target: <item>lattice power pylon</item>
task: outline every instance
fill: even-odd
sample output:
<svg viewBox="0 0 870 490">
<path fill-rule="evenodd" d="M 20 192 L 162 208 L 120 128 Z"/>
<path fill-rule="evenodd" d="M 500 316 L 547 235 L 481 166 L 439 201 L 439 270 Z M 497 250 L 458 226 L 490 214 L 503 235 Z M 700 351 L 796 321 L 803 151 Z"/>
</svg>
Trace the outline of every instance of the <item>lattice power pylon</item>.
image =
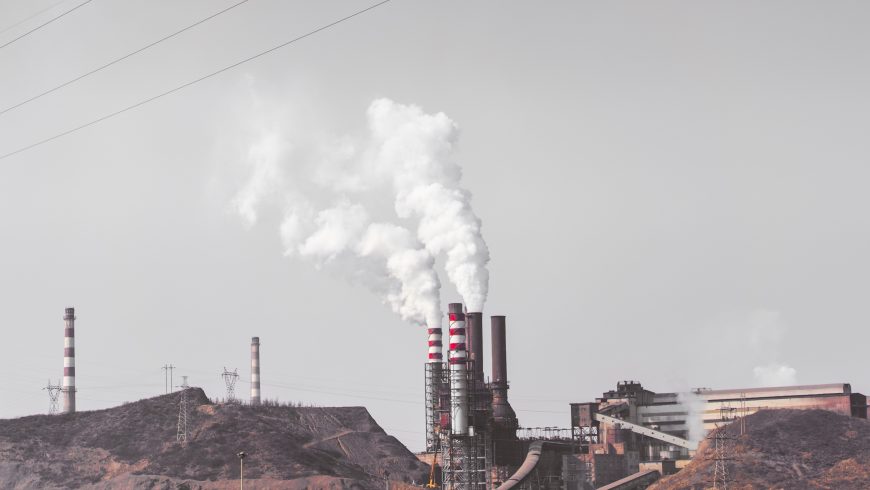
<svg viewBox="0 0 870 490">
<path fill-rule="evenodd" d="M 728 471 L 728 463 L 731 459 L 730 447 L 730 443 L 733 437 L 728 435 L 728 425 L 733 421 L 735 408 L 725 405 L 720 408 L 720 422 L 716 424 L 716 429 L 712 435 L 714 442 L 714 472 L 712 485 L 714 490 L 727 490 L 730 482 Z"/>
<path fill-rule="evenodd" d="M 224 367 L 224 372 L 223 370 L 222 377 L 225 382 L 227 391 L 226 400 L 229 404 L 235 402 L 235 396 L 234 387 L 239 377 L 236 368 L 231 372 Z"/>
<path fill-rule="evenodd" d="M 186 446 L 188 433 L 188 405 L 187 392 L 189 388 L 187 381 L 187 376 L 182 376 L 183 382 L 181 386 L 182 390 L 180 396 L 177 431 L 177 442 L 181 442 L 182 446 Z"/>
<path fill-rule="evenodd" d="M 63 389 L 60 383 L 53 385 L 49 379 L 47 385 L 42 389 L 47 391 L 49 396 L 50 403 L 49 408 L 49 415 L 56 415 L 59 411 L 59 402 L 60 394 L 63 390 Z"/>
</svg>

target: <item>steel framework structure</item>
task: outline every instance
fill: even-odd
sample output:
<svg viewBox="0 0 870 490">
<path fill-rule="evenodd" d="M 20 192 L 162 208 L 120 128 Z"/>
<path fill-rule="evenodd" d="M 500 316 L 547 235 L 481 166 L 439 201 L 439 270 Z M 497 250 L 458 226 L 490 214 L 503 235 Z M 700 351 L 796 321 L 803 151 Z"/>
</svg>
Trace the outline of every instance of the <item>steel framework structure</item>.
<svg viewBox="0 0 870 490">
<path fill-rule="evenodd" d="M 490 432 L 489 427 L 491 415 L 489 393 L 482 381 L 476 379 L 473 361 L 468 360 L 464 381 L 467 388 L 467 402 L 471 422 L 468 434 L 458 435 L 446 430 L 440 430 L 440 444 L 442 467 L 442 489 L 447 490 L 485 490 L 490 487 L 492 462 Z M 447 383 L 452 383 L 456 380 L 448 374 L 443 377 Z M 455 389 L 448 392 L 454 393 Z"/>
</svg>

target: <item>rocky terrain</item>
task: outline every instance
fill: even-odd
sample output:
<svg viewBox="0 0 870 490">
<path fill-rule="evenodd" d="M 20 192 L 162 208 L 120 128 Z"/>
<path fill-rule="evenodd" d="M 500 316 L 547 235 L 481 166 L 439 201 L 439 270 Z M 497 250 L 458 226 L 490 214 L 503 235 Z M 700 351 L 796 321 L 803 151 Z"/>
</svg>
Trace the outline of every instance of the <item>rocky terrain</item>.
<svg viewBox="0 0 870 490">
<path fill-rule="evenodd" d="M 870 424 L 867 420 L 849 417 L 822 410 L 766 410 L 746 417 L 746 433 L 740 434 L 740 425 L 736 423 L 720 429 L 729 439 L 730 449 L 728 453 L 727 470 L 729 478 L 728 488 L 734 490 L 780 489 L 784 490 L 821 489 L 845 490 L 870 488 Z M 708 439 L 701 446 L 696 457 L 685 469 L 656 483 L 649 490 L 698 490 L 712 488 L 715 457 L 712 441 Z"/>
<path fill-rule="evenodd" d="M 414 481 L 421 483 L 428 473 L 427 467 L 396 439 L 383 431 L 363 407 L 305 407 L 251 406 L 235 404 L 212 404 L 200 389 L 192 388 L 187 391 L 190 402 L 188 443 L 184 446 L 176 441 L 179 392 L 131 403 L 105 410 L 51 416 L 41 415 L 0 421 L 0 489 L 114 488 L 149 489 L 238 489 L 239 468 L 238 451 L 245 450 L 245 489 L 280 488 L 285 489 L 344 488 L 379 489 L 384 487 L 384 474 L 388 475 L 392 488 L 399 489 Z"/>
</svg>

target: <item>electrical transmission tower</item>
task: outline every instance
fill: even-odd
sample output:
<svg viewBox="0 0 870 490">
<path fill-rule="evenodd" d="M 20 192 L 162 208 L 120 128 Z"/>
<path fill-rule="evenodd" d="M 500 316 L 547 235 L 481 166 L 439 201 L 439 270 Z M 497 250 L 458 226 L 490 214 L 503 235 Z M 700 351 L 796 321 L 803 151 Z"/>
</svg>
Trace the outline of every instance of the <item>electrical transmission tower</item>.
<svg viewBox="0 0 870 490">
<path fill-rule="evenodd" d="M 165 393 L 169 393 L 171 387 L 173 387 L 172 373 L 175 367 L 171 364 L 167 365 L 165 364 L 161 369 L 164 370 L 165 384 Z"/>
<path fill-rule="evenodd" d="M 182 376 L 183 382 L 181 386 L 182 390 L 180 396 L 177 432 L 177 442 L 181 442 L 182 446 L 186 446 L 188 431 L 188 405 L 187 392 L 189 387 L 187 381 L 187 376 Z"/>
<path fill-rule="evenodd" d="M 731 440 L 735 438 L 728 435 L 728 425 L 733 421 L 735 408 L 725 405 L 720 408 L 720 422 L 716 424 L 716 429 L 712 435 L 714 442 L 714 463 L 713 490 L 727 490 L 730 482 L 728 472 L 728 461 L 732 460 L 729 447 Z"/>
<path fill-rule="evenodd" d="M 224 372 L 223 370 L 222 376 L 225 382 L 227 390 L 227 395 L 226 399 L 227 403 L 232 403 L 235 401 L 235 397 L 234 386 L 237 381 L 239 376 L 236 368 L 231 372 L 224 367 Z"/>
<path fill-rule="evenodd" d="M 49 396 L 50 403 L 49 408 L 49 414 L 52 415 L 59 413 L 59 400 L 60 394 L 63 389 L 60 383 L 53 385 L 49 380 L 46 386 L 42 389 L 47 391 Z"/>
</svg>

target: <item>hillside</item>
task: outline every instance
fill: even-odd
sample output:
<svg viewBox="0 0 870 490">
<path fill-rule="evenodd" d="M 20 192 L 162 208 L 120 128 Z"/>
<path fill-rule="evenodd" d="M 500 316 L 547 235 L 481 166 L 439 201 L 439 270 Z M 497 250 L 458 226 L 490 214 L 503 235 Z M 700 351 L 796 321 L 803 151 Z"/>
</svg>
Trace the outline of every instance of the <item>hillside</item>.
<svg viewBox="0 0 870 490">
<path fill-rule="evenodd" d="M 220 489 L 238 488 L 239 462 L 236 453 L 243 449 L 248 455 L 245 464 L 245 488 L 384 488 L 383 477 L 385 470 L 398 489 L 400 482 L 422 481 L 428 470 L 395 438 L 386 434 L 363 407 L 254 407 L 235 404 L 211 404 L 201 389 L 192 388 L 187 391 L 191 403 L 188 444 L 185 448 L 175 441 L 180 392 L 139 401 L 104 410 L 51 416 L 41 415 L 0 421 L 0 488 L 17 489 L 91 488 Z"/>
<path fill-rule="evenodd" d="M 822 410 L 765 410 L 746 417 L 746 434 L 740 435 L 738 424 L 733 424 L 723 429 L 728 437 L 733 437 L 727 468 L 730 480 L 728 488 L 734 490 L 786 489 L 790 490 L 813 489 L 831 489 L 842 490 L 870 488 L 870 424 L 867 420 L 849 417 Z M 709 440 L 703 443 L 696 457 L 685 469 L 656 483 L 649 490 L 697 490 L 711 488 L 715 460 L 712 445 Z"/>
</svg>

